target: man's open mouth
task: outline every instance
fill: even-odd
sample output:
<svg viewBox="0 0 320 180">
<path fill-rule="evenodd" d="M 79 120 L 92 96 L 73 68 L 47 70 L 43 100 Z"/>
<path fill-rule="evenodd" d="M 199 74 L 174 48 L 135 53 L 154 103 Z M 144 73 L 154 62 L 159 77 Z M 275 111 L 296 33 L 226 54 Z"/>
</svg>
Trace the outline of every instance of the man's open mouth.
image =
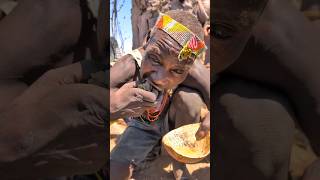
<svg viewBox="0 0 320 180">
<path fill-rule="evenodd" d="M 153 93 L 155 94 L 157 98 L 156 99 L 156 105 L 157 103 L 156 108 L 160 103 L 161 105 L 162 98 L 163 100 L 164 93 L 165 91 L 163 90 L 150 80 L 146 79 L 144 79 L 140 81 L 138 85 L 138 88 L 140 88 Z"/>
</svg>

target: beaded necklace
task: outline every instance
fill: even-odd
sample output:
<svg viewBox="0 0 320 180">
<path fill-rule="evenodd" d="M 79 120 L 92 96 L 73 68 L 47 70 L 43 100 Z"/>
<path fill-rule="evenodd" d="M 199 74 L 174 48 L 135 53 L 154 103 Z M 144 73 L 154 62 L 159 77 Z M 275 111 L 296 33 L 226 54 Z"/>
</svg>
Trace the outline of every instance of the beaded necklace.
<svg viewBox="0 0 320 180">
<path fill-rule="evenodd" d="M 163 112 L 165 106 L 166 106 L 168 98 L 168 93 L 165 93 L 163 99 L 162 99 L 160 107 L 158 111 L 157 112 L 156 108 L 153 108 L 149 109 L 146 111 L 147 117 L 146 117 L 148 121 L 153 122 L 157 120 L 162 112 Z"/>
<path fill-rule="evenodd" d="M 168 102 L 169 96 L 170 95 L 167 91 L 164 95 L 164 96 L 161 102 L 159 110 L 158 110 L 155 108 L 148 109 L 144 114 L 140 116 L 140 119 L 149 124 L 152 122 L 153 122 L 159 119 L 159 117 L 164 110 L 165 107 Z M 145 121 L 146 120 L 148 121 Z"/>
</svg>

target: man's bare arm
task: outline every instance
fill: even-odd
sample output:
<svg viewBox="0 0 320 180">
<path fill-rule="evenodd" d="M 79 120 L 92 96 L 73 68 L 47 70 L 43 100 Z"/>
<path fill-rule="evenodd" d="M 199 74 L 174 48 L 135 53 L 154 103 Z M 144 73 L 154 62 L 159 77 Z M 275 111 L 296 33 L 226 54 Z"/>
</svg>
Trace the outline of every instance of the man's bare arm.
<svg viewBox="0 0 320 180">
<path fill-rule="evenodd" d="M 202 64 L 198 61 L 195 61 L 194 65 L 193 66 L 190 70 L 186 80 L 182 83 L 182 85 L 198 90 L 201 94 L 205 103 L 209 110 L 210 106 L 210 71 Z"/>
<path fill-rule="evenodd" d="M 320 89 L 318 76 L 317 76 L 320 63 L 317 59 L 320 55 L 319 46 L 320 39 L 319 28 L 305 17 L 302 12 L 299 12 L 288 0 L 280 1 L 272 0 L 268 5 L 260 21 L 257 25 L 253 32 L 254 37 L 268 49 L 277 56 L 278 62 L 284 67 L 294 74 L 296 78 L 305 83 L 308 88 L 313 91 L 312 93 L 316 98 Z"/>
<path fill-rule="evenodd" d="M 31 0 L 29 1 L 21 1 L 10 14 L 0 21 L 0 72 L 1 78 L 13 78 L 20 77 L 34 68 L 43 65 L 51 65 L 55 59 L 51 57 L 54 57 L 67 54 L 68 50 L 73 47 L 77 42 L 81 32 L 81 11 L 80 4 L 75 1 L 64 1 L 60 0 L 56 1 L 48 0 L 41 1 L 37 0 Z"/>
<path fill-rule="evenodd" d="M 50 71 L 42 76 L 19 96 L 4 108 L 0 112 L 1 125 L 0 130 L 0 170 L 1 177 L 7 179 L 11 176 L 27 177 L 37 175 L 48 176 L 46 175 L 58 176 L 62 173 L 76 173 L 80 171 L 86 172 L 87 168 L 82 163 L 90 161 L 91 168 L 97 170 L 101 168 L 107 157 L 102 153 L 105 149 L 104 145 L 105 141 L 105 122 L 108 109 L 107 102 L 108 94 L 106 89 L 92 85 L 79 83 L 85 80 L 83 68 L 79 62 L 74 64 Z M 81 161 L 76 161 L 65 156 L 61 152 L 67 153 L 71 151 L 78 151 L 73 156 Z M 19 173 L 9 174 L 2 168 L 10 168 L 18 170 Z M 37 166 L 37 162 L 41 161 L 40 156 L 48 162 L 46 166 Z M 86 136 L 79 141 L 79 137 L 83 134 L 83 129 L 86 129 Z M 62 147 L 63 151 L 56 149 L 60 143 L 67 146 Z M 64 171 L 59 170 L 62 164 L 68 164 Z M 29 173 L 38 168 L 42 170 L 38 173 Z M 56 159 L 57 155 L 62 158 Z M 29 177 L 28 179 L 37 179 Z"/>
<path fill-rule="evenodd" d="M 186 80 L 182 83 L 182 85 L 198 90 L 202 96 L 203 99 L 208 109 L 210 109 L 210 71 L 202 64 L 198 61 L 195 61 L 194 65 L 193 66 L 190 70 Z M 203 138 L 210 130 L 210 110 L 207 115 L 201 121 L 201 125 L 199 129 L 196 134 L 196 138 L 199 139 Z"/>
<path fill-rule="evenodd" d="M 156 96 L 151 92 L 146 91 L 138 88 L 136 88 L 136 83 L 132 82 L 136 73 L 138 73 L 137 65 L 135 59 L 130 55 L 126 55 L 121 57 L 117 63 L 110 69 L 110 111 L 111 119 L 115 119 L 119 118 L 140 116 L 147 108 L 153 107 L 156 99 Z"/>
</svg>

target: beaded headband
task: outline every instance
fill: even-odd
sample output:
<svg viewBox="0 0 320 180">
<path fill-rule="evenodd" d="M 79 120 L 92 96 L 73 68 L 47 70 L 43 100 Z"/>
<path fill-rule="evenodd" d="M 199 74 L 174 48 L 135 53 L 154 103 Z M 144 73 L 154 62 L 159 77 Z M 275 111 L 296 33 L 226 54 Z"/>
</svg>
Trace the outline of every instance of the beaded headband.
<svg viewBox="0 0 320 180">
<path fill-rule="evenodd" d="M 180 23 L 176 21 L 169 16 L 165 14 L 160 13 L 159 17 L 154 27 L 162 30 L 168 34 L 169 35 L 182 46 L 182 48 L 179 53 L 178 57 L 179 61 L 185 60 L 189 58 L 191 58 L 196 59 L 198 55 L 199 55 L 204 52 L 207 48 L 204 42 L 191 31 L 186 27 Z"/>
</svg>

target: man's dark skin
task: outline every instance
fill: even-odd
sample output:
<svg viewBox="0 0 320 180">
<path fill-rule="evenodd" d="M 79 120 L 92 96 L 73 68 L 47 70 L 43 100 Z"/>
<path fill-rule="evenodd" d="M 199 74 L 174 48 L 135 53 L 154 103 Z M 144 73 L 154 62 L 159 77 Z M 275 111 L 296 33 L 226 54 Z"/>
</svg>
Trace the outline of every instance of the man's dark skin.
<svg viewBox="0 0 320 180">
<path fill-rule="evenodd" d="M 213 9 L 211 9 L 211 14 L 212 18 L 211 23 L 211 29 L 210 31 L 212 35 L 211 42 L 211 51 L 212 56 L 211 62 L 214 66 L 211 67 L 214 73 L 218 73 L 222 71 L 235 61 L 237 59 L 244 48 L 246 43 L 250 37 L 252 28 L 260 16 L 268 0 L 264 0 L 244 1 L 234 1 L 230 0 L 226 1 L 219 0 L 214 3 Z"/>
<path fill-rule="evenodd" d="M 25 82 L 20 80 L 27 74 L 33 70 L 40 67 L 45 67 L 48 69 L 72 63 L 73 59 L 71 49 L 77 42 L 80 35 L 81 27 L 81 10 L 78 1 L 39 1 L 35 0 L 33 1 L 19 1 L 19 4 L 10 14 L 0 21 L 0 60 L 0 72 L 2 81 L 0 86 L 4 88 L 0 92 L 0 98 L 8 101 L 1 101 L 0 107 L 4 106 L 14 98 L 25 90 L 28 86 Z"/>
<path fill-rule="evenodd" d="M 150 38 L 154 38 L 153 43 L 146 44 L 141 48 L 138 49 L 145 59 L 142 63 L 140 73 L 141 77 L 149 79 L 151 83 L 160 89 L 165 90 L 172 89 L 181 83 L 193 88 L 199 89 L 206 101 L 207 105 L 210 103 L 209 98 L 210 98 L 209 87 L 209 72 L 199 61 L 195 61 L 193 65 L 184 61 L 177 63 L 177 56 L 179 53 L 180 46 L 164 32 L 158 29 L 155 34 Z M 111 91 L 116 90 L 120 91 L 129 84 L 135 84 L 135 80 L 134 78 L 136 74 L 136 64 L 134 59 L 130 55 L 126 55 L 119 60 L 111 69 L 110 73 L 111 75 L 111 79 L 110 83 Z M 130 177 L 129 164 L 122 164 L 111 161 L 111 172 L 115 172 L 120 169 L 122 170 L 123 174 L 111 173 L 111 177 L 117 179 L 125 179 Z M 198 134 L 200 138 L 206 134 L 210 126 L 210 114 L 208 114 L 202 124 L 202 128 L 200 129 Z M 154 105 L 147 100 L 146 103 L 142 98 L 142 102 L 146 105 L 134 110 L 138 112 L 136 116 L 140 115 L 147 109 Z M 125 100 L 118 103 L 121 104 L 128 104 Z M 148 36 L 145 41 L 150 40 Z M 155 99 L 154 95 L 152 103 Z M 137 95 L 134 99 L 140 95 Z"/>
<path fill-rule="evenodd" d="M 220 74 L 239 57 L 251 35 L 252 30 L 263 11 L 265 6 L 268 1 L 221 1 L 215 1 L 212 11 L 213 16 L 210 31 L 212 35 L 211 52 L 212 59 L 211 61 L 213 72 L 219 75 L 214 87 L 214 100 L 215 104 L 213 110 L 214 128 L 216 133 L 214 137 L 215 147 L 214 155 L 216 164 L 213 173 L 217 179 L 274 179 L 279 180 L 286 179 L 288 175 L 288 168 L 293 132 L 292 110 L 287 107 L 286 99 L 280 95 L 265 87 L 260 87 L 256 84 L 242 80 L 237 77 L 228 77 Z M 246 66 L 242 71 L 247 70 Z"/>
<path fill-rule="evenodd" d="M 83 74 L 83 70 L 79 62 L 56 70 L 49 71 L 1 111 L 1 134 L 0 138 L 1 148 L 0 152 L 1 162 L 1 176 L 8 178 L 19 178 L 23 177 L 33 178 L 91 173 L 96 171 L 103 166 L 107 159 L 106 152 L 106 141 L 105 122 L 108 105 L 106 100 L 108 96 L 107 90 L 93 85 L 85 84 L 80 83 L 86 78 Z M 14 170 L 20 173 L 8 173 Z"/>
<path fill-rule="evenodd" d="M 114 98 L 116 102 L 113 106 L 110 106 L 110 111 L 115 116 L 110 119 L 115 119 L 120 117 L 131 117 L 133 112 L 137 116 L 141 115 L 147 109 L 153 106 L 156 99 L 153 93 L 142 91 L 141 89 L 133 88 L 137 84 L 134 82 L 126 84 L 124 83 L 132 81 L 132 77 L 135 75 L 136 67 L 135 63 L 130 55 L 126 55 L 120 59 L 122 63 L 118 63 L 114 65 L 110 72 L 111 76 L 110 82 L 111 94 L 114 90 L 119 92 L 114 94 L 120 98 Z M 204 96 L 205 102 L 207 106 L 210 105 L 209 98 L 210 98 L 209 75 L 209 71 L 200 62 L 196 61 L 195 62 L 188 75 L 186 80 L 182 84 L 188 87 L 196 89 L 200 89 Z M 199 138 L 203 137 L 207 132 L 210 128 L 209 122 L 210 113 L 206 116 L 207 120 L 203 122 L 203 125 L 198 133 Z M 113 110 L 112 111 L 113 107 L 122 107 L 123 113 L 117 109 Z M 132 88 L 135 92 L 128 91 L 127 88 Z M 140 52 L 143 53 L 144 49 L 140 48 Z M 121 73 L 126 71 L 126 74 Z M 201 79 L 198 82 L 197 79 Z M 130 100 L 132 103 L 130 104 Z"/>
<path fill-rule="evenodd" d="M 262 18 L 253 31 L 255 39 L 250 41 L 241 57 L 237 60 L 239 54 L 243 48 L 250 32 L 255 23 L 245 29 L 240 28 L 234 21 L 224 21 L 238 30 L 233 33 L 225 29 L 220 30 L 212 28 L 214 52 L 213 66 L 217 73 L 222 71 L 235 61 L 235 63 L 221 75 L 221 81 L 215 85 L 215 100 L 216 104 L 214 111 L 216 122 L 216 129 L 220 132 L 216 136 L 216 147 L 217 167 L 215 171 L 218 178 L 235 179 L 241 177 L 260 179 L 284 179 L 288 171 L 289 154 L 292 141 L 293 121 L 298 118 L 299 122 L 307 134 L 316 151 L 319 138 L 316 104 L 317 100 L 317 78 L 316 73 L 317 63 L 311 60 L 320 56 L 317 49 L 319 41 L 316 27 L 286 1 L 272 1 L 268 6 Z M 219 8 L 226 17 L 235 12 L 243 11 L 250 8 L 236 7 L 221 1 L 222 6 L 213 8 Z M 277 89 L 256 89 L 254 81 L 268 85 L 272 85 Z M 238 155 L 232 156 L 232 152 L 227 152 L 229 148 L 233 149 L 238 148 L 242 149 Z M 223 48 L 228 48 L 228 53 L 234 55 L 233 59 L 223 53 Z M 249 136 L 256 129 L 261 129 L 258 136 Z M 290 102 L 283 94 L 279 94 L 279 89 L 290 97 Z M 229 45 L 232 41 L 244 42 L 237 45 Z M 267 54 L 262 48 L 266 48 L 274 54 Z M 239 80 L 239 78 L 254 80 L 250 82 Z M 212 18 L 219 21 L 219 13 L 214 13 L 217 17 Z M 268 122 L 268 125 L 261 126 L 262 121 Z M 263 143 L 259 142 L 259 135 L 264 139 Z M 241 167 L 236 171 L 232 171 L 232 167 Z M 269 99 L 272 103 L 264 102 L 265 98 Z M 256 46 L 256 42 L 261 43 L 262 47 Z M 242 41 L 238 39 L 242 31 Z M 254 14 L 260 12 L 258 7 Z M 241 17 L 239 13 L 233 17 Z M 236 78 L 228 76 L 236 74 Z M 249 119 L 255 119 L 251 124 Z M 258 107 L 255 101 L 260 104 Z M 272 149 L 272 153 L 267 149 Z M 273 171 L 278 169 L 282 171 Z M 242 124 L 245 126 L 237 126 Z"/>
<path fill-rule="evenodd" d="M 23 177 L 31 179 L 43 177 L 94 173 L 103 166 L 107 159 L 105 150 L 107 149 L 105 145 L 106 133 L 103 125 L 106 118 L 108 93 L 106 89 L 91 85 L 79 84 L 88 80 L 88 73 L 83 77 L 83 69 L 79 63 L 60 69 L 50 71 L 42 75 L 46 70 L 66 65 L 83 58 L 75 53 L 80 51 L 77 47 L 78 43 L 85 40 L 80 38 L 84 24 L 82 10 L 83 2 L 74 0 L 70 1 L 35 0 L 31 1 L 19 1 L 19 5 L 7 16 L 0 21 L 0 72 L 1 76 L 0 93 L 1 102 L 0 106 L 1 128 L 0 171 L 1 177 L 6 179 Z M 33 84 L 33 81 L 39 77 L 41 78 Z M 31 74 L 32 80 L 26 80 Z"/>
<path fill-rule="evenodd" d="M 189 77 L 181 86 L 174 91 L 172 103 L 170 107 L 169 116 L 174 122 L 174 127 L 177 128 L 183 125 L 197 122 L 201 121 L 200 113 L 204 102 L 201 94 L 196 90 L 200 88 L 193 84 L 194 81 L 201 76 L 205 78 L 209 81 L 209 71 L 204 69 L 202 64 L 198 61 L 194 64 L 193 71 Z M 117 64 L 118 68 L 112 72 L 116 73 L 112 75 L 113 79 L 119 81 L 118 89 L 120 86 L 121 88 L 118 91 L 112 99 L 118 99 L 118 102 L 130 102 L 130 100 L 122 97 L 122 92 L 126 92 L 129 87 L 134 87 L 136 83 L 134 82 L 128 83 L 121 87 L 121 83 L 122 84 L 125 82 L 130 81 L 130 78 L 124 78 L 129 75 L 129 76 L 133 76 L 135 64 L 132 60 L 130 56 L 128 56 L 128 59 L 121 59 L 124 61 L 130 61 L 126 63 Z M 137 116 L 141 115 L 146 109 L 152 106 L 155 99 L 150 92 L 145 92 L 142 94 L 143 90 L 136 88 L 132 88 L 132 90 L 141 95 L 147 100 L 142 103 L 135 100 L 134 103 L 130 103 L 124 110 L 129 112 L 124 112 L 118 111 L 118 115 L 122 114 L 133 113 Z M 188 176 L 187 171 L 185 168 L 185 164 L 179 163 L 173 159 L 173 172 L 176 179 L 180 179 L 182 175 L 183 176 Z M 203 125 L 197 135 L 200 138 L 205 135 L 206 131 L 209 130 L 209 124 L 204 121 Z M 209 43 L 210 39 L 208 33 L 210 26 L 208 25 L 202 28 L 205 33 L 206 33 L 204 38 L 206 43 Z M 123 75 L 120 70 L 121 68 L 123 72 L 130 72 L 127 74 Z M 208 49 L 206 52 L 206 58 L 210 54 Z M 144 53 L 144 48 L 139 49 L 142 54 Z M 206 44 L 208 48 L 211 45 Z M 111 87 L 114 86 L 112 82 L 111 83 Z M 205 118 L 209 119 L 209 115 Z M 190 89 L 190 84 L 193 86 Z M 128 94 L 134 94 L 132 92 Z"/>
<path fill-rule="evenodd" d="M 320 136 L 318 128 L 320 126 L 318 105 L 320 102 L 319 88 L 320 82 L 318 79 L 318 69 L 320 65 L 317 60 L 320 56 L 319 45 L 320 40 L 319 29 L 316 25 L 307 19 L 303 14 L 287 1 L 271 1 L 260 21 L 255 28 L 253 32 L 254 39 L 260 43 L 261 47 L 254 46 L 252 40 L 240 58 L 228 71 L 229 72 L 238 76 L 249 79 L 269 84 L 277 88 L 288 95 L 294 106 L 297 114 L 297 119 L 299 123 L 309 139 L 314 150 L 318 155 L 320 152 Z M 259 51 L 262 54 L 251 53 Z M 244 67 L 249 70 L 244 71 Z"/>
<path fill-rule="evenodd" d="M 0 73 L 2 78 L 15 78 L 20 77 L 37 66 L 59 64 L 59 62 L 55 62 L 54 56 L 62 56 L 67 57 L 69 51 L 77 42 L 79 38 L 81 30 L 81 10 L 79 1 L 52 1 L 48 0 L 42 1 L 35 0 L 33 1 L 20 1 L 17 7 L 7 16 L 0 22 L 0 35 L 1 43 L 0 45 L 1 69 Z M 60 65 L 72 63 L 72 56 L 69 56 L 68 60 L 64 59 L 65 63 Z M 62 61 L 61 59 L 57 58 L 57 61 Z M 37 48 L 41 46 L 41 51 Z M 22 56 L 25 60 L 20 60 Z"/>
<path fill-rule="evenodd" d="M 131 92 L 122 89 L 129 87 L 134 87 L 135 83 L 126 84 L 125 86 L 122 86 L 126 83 L 132 81 L 135 74 L 136 68 L 136 63 L 130 55 L 127 55 L 118 60 L 122 63 L 117 63 L 112 67 L 110 72 L 111 76 L 110 83 L 111 92 L 115 91 L 122 92 L 130 94 Z M 203 96 L 206 105 L 210 108 L 210 102 L 209 100 L 210 96 L 209 77 L 210 79 L 209 71 L 199 61 L 195 61 L 186 78 L 182 83 L 182 85 L 199 90 Z M 152 93 L 144 92 L 144 95 L 140 94 L 141 90 L 135 90 L 140 92 L 138 92 L 133 96 L 144 97 L 142 100 L 143 103 L 135 103 L 129 106 L 129 101 L 126 99 L 118 98 L 116 106 L 124 107 L 125 106 L 129 108 L 122 108 L 129 112 L 122 112 L 121 116 L 131 117 L 133 111 L 135 111 L 137 116 L 141 115 L 145 110 L 153 106 L 153 102 L 156 100 Z M 209 131 L 210 123 L 210 112 L 207 116 L 203 121 L 203 125 L 198 132 L 199 138 L 203 137 Z M 139 47 L 139 51 L 143 54 L 145 49 Z M 161 81 L 156 83 L 154 83 L 161 87 L 161 84 L 165 84 Z M 112 113 L 116 115 L 114 118 L 120 117 L 117 113 Z M 137 99 L 131 99 L 132 101 L 137 102 Z M 131 108 L 136 107 L 130 111 L 130 110 L 130 106 Z M 111 112 L 114 111 L 110 108 Z M 123 72 L 127 72 L 124 75 Z M 116 111 L 120 113 L 117 109 Z"/>
<path fill-rule="evenodd" d="M 320 161 L 319 159 L 315 161 L 306 169 L 306 170 L 303 176 L 303 180 L 313 180 L 320 179 L 320 171 L 319 173 L 320 165 Z"/>
</svg>

